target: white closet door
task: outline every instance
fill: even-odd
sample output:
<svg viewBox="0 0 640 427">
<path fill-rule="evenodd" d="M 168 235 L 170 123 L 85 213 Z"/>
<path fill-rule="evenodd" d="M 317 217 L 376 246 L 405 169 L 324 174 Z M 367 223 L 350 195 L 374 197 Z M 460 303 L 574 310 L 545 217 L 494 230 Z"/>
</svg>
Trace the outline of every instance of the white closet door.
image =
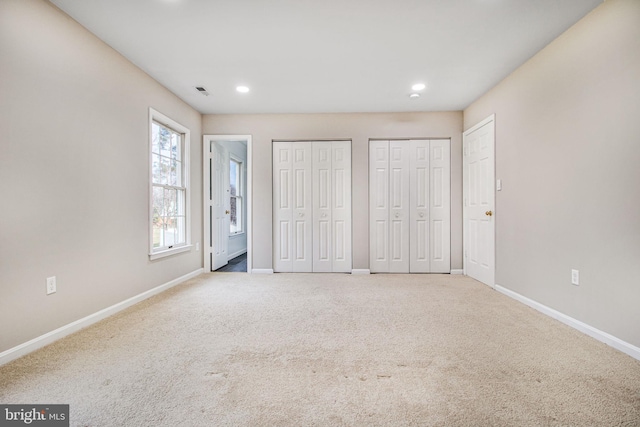
<svg viewBox="0 0 640 427">
<path fill-rule="evenodd" d="M 390 249 L 389 272 L 394 273 L 409 273 L 410 206 L 410 175 L 409 171 L 410 161 L 410 146 L 409 141 L 389 141 L 389 207 L 390 229 L 389 237 Z"/>
<path fill-rule="evenodd" d="M 426 273 L 431 271 L 430 242 L 430 161 L 430 145 L 429 140 L 410 140 L 410 147 L 410 268 L 410 273 Z"/>
<path fill-rule="evenodd" d="M 332 258 L 332 272 L 350 272 L 352 268 L 352 250 L 351 207 L 351 145 L 350 141 L 338 141 L 332 143 L 332 209 L 331 213 L 332 221 L 332 244 L 331 248 Z"/>
<path fill-rule="evenodd" d="M 373 140 L 369 142 L 369 192 L 370 214 L 369 220 L 370 230 L 370 270 L 372 273 L 381 272 L 389 272 L 389 141 L 375 141 Z"/>
<path fill-rule="evenodd" d="M 277 142 L 273 141 L 273 180 L 274 202 L 273 210 L 274 220 L 273 248 L 274 258 L 274 271 L 279 272 L 293 272 L 293 248 L 291 248 L 293 232 L 293 220 L 292 197 L 293 192 L 292 173 L 293 160 L 292 157 L 292 143 L 288 142 Z"/>
<path fill-rule="evenodd" d="M 430 205 L 430 273 L 450 273 L 450 140 L 430 140 L 430 186 L 431 190 Z"/>
<path fill-rule="evenodd" d="M 312 147 L 313 153 L 313 193 L 314 197 L 313 246 L 313 272 L 332 272 L 332 266 L 332 160 L 332 146 L 331 142 L 314 142 Z"/>
<path fill-rule="evenodd" d="M 292 157 L 292 220 L 293 224 L 291 245 L 293 263 L 292 272 L 308 272 L 312 271 L 313 260 L 312 255 L 312 224 L 313 214 L 312 191 L 312 156 L 311 143 L 307 142 L 291 143 Z"/>
</svg>

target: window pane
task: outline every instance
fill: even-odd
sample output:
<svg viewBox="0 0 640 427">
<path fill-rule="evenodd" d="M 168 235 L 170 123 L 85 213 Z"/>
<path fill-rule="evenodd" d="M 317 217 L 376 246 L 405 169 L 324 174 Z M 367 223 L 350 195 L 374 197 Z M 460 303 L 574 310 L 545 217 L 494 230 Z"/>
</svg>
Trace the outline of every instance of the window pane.
<svg viewBox="0 0 640 427">
<path fill-rule="evenodd" d="M 178 133 L 174 133 L 172 134 L 171 143 L 171 158 L 180 161 L 182 157 L 181 154 L 181 135 L 177 134 Z"/>
<path fill-rule="evenodd" d="M 185 197 L 185 190 L 176 190 L 177 203 L 176 208 L 176 215 L 181 216 L 186 216 L 186 211 L 185 213 L 186 208 Z"/>
<path fill-rule="evenodd" d="M 153 183 L 161 183 L 162 181 L 162 176 L 163 178 L 161 163 L 160 156 L 156 154 L 152 154 L 152 169 Z"/>
<path fill-rule="evenodd" d="M 168 217 L 172 217 L 177 215 L 177 191 L 173 189 L 169 189 L 165 188 L 164 191 L 164 209 L 165 207 L 164 215 Z"/>
<path fill-rule="evenodd" d="M 171 133 L 167 127 L 161 126 L 159 136 L 160 136 L 159 141 L 160 154 L 163 156 L 170 157 L 171 149 Z"/>
<path fill-rule="evenodd" d="M 152 203 L 153 213 L 154 224 L 155 224 L 156 218 L 165 215 L 163 207 L 164 205 L 164 190 L 162 187 L 158 187 L 154 186 L 153 189 L 153 193 L 152 197 L 153 199 Z"/>
<path fill-rule="evenodd" d="M 152 153 L 159 153 L 159 138 L 160 128 L 157 123 L 152 123 Z"/>
<path fill-rule="evenodd" d="M 153 248 L 163 247 L 163 229 L 162 222 L 160 217 L 154 217 L 152 230 L 153 234 Z"/>
<path fill-rule="evenodd" d="M 232 160 L 230 162 L 230 192 L 232 196 L 240 195 L 238 193 L 238 164 L 236 161 Z"/>
<path fill-rule="evenodd" d="M 177 234 L 176 243 L 179 244 L 186 244 L 186 219 L 184 216 L 180 216 L 176 218 L 177 225 L 176 230 L 177 230 Z"/>
<path fill-rule="evenodd" d="M 230 197 L 230 233 L 235 233 L 242 232 L 242 199 L 237 197 Z"/>
</svg>

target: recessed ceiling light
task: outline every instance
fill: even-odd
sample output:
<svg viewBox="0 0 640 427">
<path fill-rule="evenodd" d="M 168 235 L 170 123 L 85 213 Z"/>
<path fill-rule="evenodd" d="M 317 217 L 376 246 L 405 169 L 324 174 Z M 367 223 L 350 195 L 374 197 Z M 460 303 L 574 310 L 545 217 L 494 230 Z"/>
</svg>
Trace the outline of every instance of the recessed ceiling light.
<svg viewBox="0 0 640 427">
<path fill-rule="evenodd" d="M 246 86 L 237 86 L 236 89 L 238 92 L 243 93 L 248 93 L 250 89 Z"/>
<path fill-rule="evenodd" d="M 417 83 L 412 86 L 412 90 L 416 91 L 420 91 L 425 89 L 426 87 L 426 85 L 422 83 Z"/>
<path fill-rule="evenodd" d="M 413 93 L 408 96 L 412 99 L 416 99 L 420 97 L 420 94 L 416 93 Z"/>
</svg>

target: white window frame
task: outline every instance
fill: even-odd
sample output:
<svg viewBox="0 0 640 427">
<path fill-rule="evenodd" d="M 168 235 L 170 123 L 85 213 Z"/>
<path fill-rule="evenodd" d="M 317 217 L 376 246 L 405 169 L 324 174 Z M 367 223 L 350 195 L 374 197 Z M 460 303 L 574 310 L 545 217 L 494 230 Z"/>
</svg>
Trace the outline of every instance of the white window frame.
<svg viewBox="0 0 640 427">
<path fill-rule="evenodd" d="M 243 160 L 236 156 L 230 153 L 229 160 L 236 162 L 239 166 L 237 173 L 239 186 L 236 190 L 237 196 L 230 196 L 230 200 L 232 198 L 240 199 L 241 203 L 241 225 L 241 231 L 232 233 L 229 229 L 229 236 L 231 237 L 241 235 L 245 233 L 245 224 L 244 205 L 245 201 L 244 192 L 244 178 L 243 180 L 245 164 Z"/>
<path fill-rule="evenodd" d="M 149 256 L 150 260 L 162 258 L 191 250 L 191 223 L 190 200 L 190 157 L 189 153 L 190 143 L 190 130 L 172 119 L 152 108 L 149 108 L 149 145 L 148 149 L 149 183 Z M 153 122 L 159 123 L 182 135 L 182 169 L 185 192 L 185 243 L 168 249 L 166 248 L 155 249 L 153 246 L 153 181 L 152 158 L 152 130 Z"/>
</svg>

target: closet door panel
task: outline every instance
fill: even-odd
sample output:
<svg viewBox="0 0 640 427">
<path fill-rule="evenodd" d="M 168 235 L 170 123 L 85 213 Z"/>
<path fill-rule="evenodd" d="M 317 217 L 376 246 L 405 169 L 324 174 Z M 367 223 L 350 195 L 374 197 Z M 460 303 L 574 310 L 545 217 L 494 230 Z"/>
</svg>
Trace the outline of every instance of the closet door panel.
<svg viewBox="0 0 640 427">
<path fill-rule="evenodd" d="M 332 167 L 332 146 L 331 142 L 312 142 L 313 160 L 313 210 L 314 214 L 313 227 L 313 272 L 332 272 L 331 248 L 332 244 Z"/>
<path fill-rule="evenodd" d="M 370 216 L 369 220 L 370 230 L 370 270 L 372 273 L 381 272 L 389 272 L 389 195 L 389 141 L 369 141 L 369 192 Z"/>
<path fill-rule="evenodd" d="M 313 211 L 312 186 L 312 155 L 311 144 L 308 142 L 297 142 L 292 144 L 292 192 L 293 196 L 292 205 L 292 220 L 294 225 L 293 229 L 292 242 L 293 272 L 311 272 L 313 263 L 312 252 L 312 246 L 313 240 L 312 235 L 313 229 L 312 225 Z"/>
<path fill-rule="evenodd" d="M 274 220 L 274 231 L 273 236 L 274 272 L 293 272 L 293 253 L 292 249 L 293 227 L 293 187 L 292 168 L 293 164 L 292 153 L 292 143 L 288 142 L 277 142 L 273 141 L 273 178 L 274 200 L 273 210 Z"/>
<path fill-rule="evenodd" d="M 430 205 L 430 169 L 429 165 L 430 145 L 429 140 L 411 140 L 410 145 L 410 213 L 410 273 L 430 273 Z"/>
<path fill-rule="evenodd" d="M 391 250 L 389 264 L 389 273 L 409 273 L 410 247 L 410 175 L 409 171 L 410 161 L 410 146 L 409 141 L 389 141 L 389 208 L 390 234 L 389 238 Z"/>
<path fill-rule="evenodd" d="M 450 140 L 430 140 L 430 189 L 431 193 L 430 202 L 430 271 L 436 273 L 450 273 Z"/>
<path fill-rule="evenodd" d="M 350 272 L 352 268 L 352 263 L 351 192 L 351 143 L 348 141 L 337 141 L 332 143 L 332 258 L 332 272 Z"/>
</svg>

